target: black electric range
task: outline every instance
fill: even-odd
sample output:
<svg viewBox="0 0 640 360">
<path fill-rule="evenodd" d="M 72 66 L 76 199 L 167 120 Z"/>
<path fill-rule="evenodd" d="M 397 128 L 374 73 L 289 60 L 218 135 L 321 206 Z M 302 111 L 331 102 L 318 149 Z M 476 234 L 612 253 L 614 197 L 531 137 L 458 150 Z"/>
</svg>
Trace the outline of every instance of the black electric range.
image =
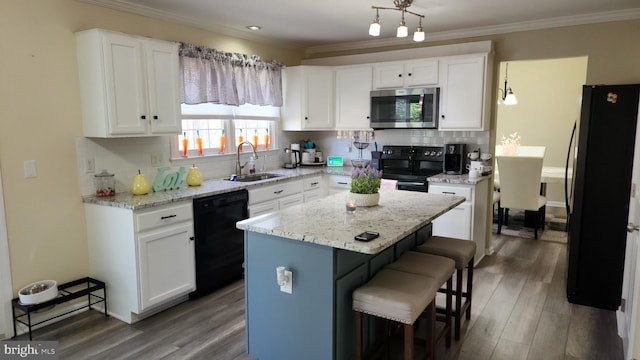
<svg viewBox="0 0 640 360">
<path fill-rule="evenodd" d="M 427 178 L 431 176 L 439 174 L 443 172 L 444 153 L 442 146 L 384 146 L 380 155 L 380 163 L 379 168 L 383 170 L 383 179 L 397 180 L 397 188 L 401 190 L 406 190 L 427 192 L 428 186 Z"/>
</svg>

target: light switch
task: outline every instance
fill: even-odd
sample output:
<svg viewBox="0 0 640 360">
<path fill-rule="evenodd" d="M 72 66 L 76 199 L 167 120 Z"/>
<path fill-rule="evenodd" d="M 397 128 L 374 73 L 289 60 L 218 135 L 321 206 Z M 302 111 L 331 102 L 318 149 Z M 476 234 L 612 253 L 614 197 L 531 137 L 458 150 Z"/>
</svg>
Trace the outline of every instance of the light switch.
<svg viewBox="0 0 640 360">
<path fill-rule="evenodd" d="M 24 169 L 24 177 L 27 178 L 34 178 L 37 176 L 36 165 L 36 161 L 34 160 L 25 160 L 23 165 Z"/>
</svg>

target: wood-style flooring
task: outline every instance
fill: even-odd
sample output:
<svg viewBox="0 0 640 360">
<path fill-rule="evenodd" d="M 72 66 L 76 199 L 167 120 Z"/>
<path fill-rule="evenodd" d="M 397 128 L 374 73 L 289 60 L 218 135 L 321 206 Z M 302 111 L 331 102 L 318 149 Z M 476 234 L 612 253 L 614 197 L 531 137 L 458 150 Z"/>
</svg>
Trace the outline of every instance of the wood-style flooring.
<svg viewBox="0 0 640 360">
<path fill-rule="evenodd" d="M 474 300 L 471 319 L 463 323 L 463 338 L 447 349 L 440 343 L 436 354 L 438 359 L 545 359 L 601 359 L 614 360 L 623 358 L 621 339 L 617 336 L 615 312 L 587 307 L 568 303 L 565 296 L 566 244 L 494 234 L 493 242 L 496 253 L 485 257 L 476 268 L 474 282 Z M 239 281 L 209 296 L 186 302 L 132 325 L 125 324 L 113 318 L 106 318 L 97 311 L 85 312 L 35 331 L 34 340 L 59 340 L 59 359 L 253 359 L 245 353 L 244 293 L 243 282 Z M 401 358 L 401 348 L 392 346 L 392 358 Z M 15 340 L 28 340 L 24 334 Z"/>
</svg>

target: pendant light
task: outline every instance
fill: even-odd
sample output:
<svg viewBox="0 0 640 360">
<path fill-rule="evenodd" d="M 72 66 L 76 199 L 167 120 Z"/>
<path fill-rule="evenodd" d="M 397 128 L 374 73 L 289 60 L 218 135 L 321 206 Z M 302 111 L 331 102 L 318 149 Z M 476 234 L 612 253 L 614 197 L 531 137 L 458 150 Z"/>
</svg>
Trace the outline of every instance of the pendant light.
<svg viewBox="0 0 640 360">
<path fill-rule="evenodd" d="M 378 36 L 380 35 L 381 25 L 380 27 L 379 13 L 377 8 L 376 10 L 376 16 L 373 22 L 374 23 L 371 23 L 369 30 L 369 35 L 374 36 Z"/>
<path fill-rule="evenodd" d="M 505 74 L 504 89 L 499 89 L 499 92 L 502 92 L 501 100 L 504 105 L 516 105 L 518 102 L 516 97 L 511 87 L 508 87 L 508 63 L 506 63 L 505 70 Z M 500 99 L 498 103 L 500 104 Z"/>
<path fill-rule="evenodd" d="M 401 12 L 401 20 L 396 32 L 396 37 L 401 38 L 408 37 L 408 28 L 405 21 L 405 13 L 411 14 L 419 18 L 419 24 L 413 35 L 413 40 L 417 42 L 425 41 L 425 34 L 421 22 L 425 15 L 417 14 L 406 9 L 411 6 L 413 0 L 393 0 L 394 6 L 396 7 L 386 7 L 372 6 L 372 9 L 376 9 L 376 16 L 374 20 L 370 25 L 369 30 L 369 35 L 374 36 L 379 36 L 381 31 L 379 12 L 380 9 L 385 10 L 395 10 Z"/>
</svg>

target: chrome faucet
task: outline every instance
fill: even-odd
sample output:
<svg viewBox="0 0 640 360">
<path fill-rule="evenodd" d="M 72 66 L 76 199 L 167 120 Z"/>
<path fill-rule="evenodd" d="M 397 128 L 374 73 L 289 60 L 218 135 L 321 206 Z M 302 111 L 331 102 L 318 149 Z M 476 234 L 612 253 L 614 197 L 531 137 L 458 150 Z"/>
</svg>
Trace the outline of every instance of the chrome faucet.
<svg viewBox="0 0 640 360">
<path fill-rule="evenodd" d="M 242 169 L 246 166 L 248 162 L 245 162 L 242 166 L 240 163 L 240 149 L 243 144 L 246 144 L 250 146 L 253 152 L 254 161 L 255 160 L 259 159 L 254 146 L 251 142 L 247 141 L 244 141 L 237 145 L 237 151 L 236 170 L 236 174 L 239 178 L 242 174 Z"/>
</svg>

